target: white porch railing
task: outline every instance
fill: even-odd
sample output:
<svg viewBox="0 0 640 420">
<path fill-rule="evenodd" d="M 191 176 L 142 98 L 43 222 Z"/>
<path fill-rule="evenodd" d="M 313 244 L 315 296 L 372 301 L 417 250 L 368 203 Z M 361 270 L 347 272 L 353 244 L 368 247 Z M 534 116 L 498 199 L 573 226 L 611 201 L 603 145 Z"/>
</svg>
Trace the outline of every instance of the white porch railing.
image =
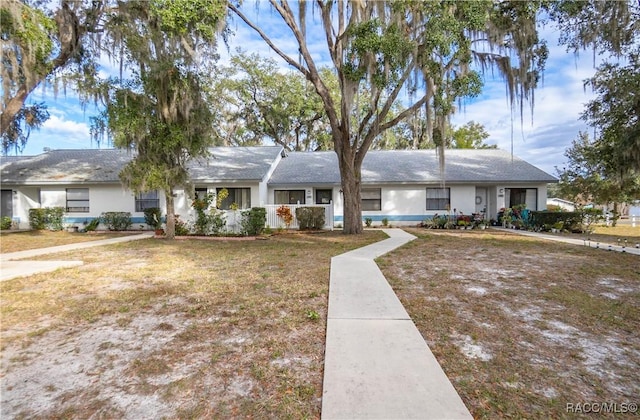
<svg viewBox="0 0 640 420">
<path fill-rule="evenodd" d="M 294 229 L 298 229 L 299 227 L 298 221 L 296 217 L 296 209 L 302 207 L 321 207 L 325 209 L 325 222 L 324 229 L 328 229 L 333 230 L 334 213 L 333 210 L 333 203 L 324 205 L 318 204 L 298 204 L 294 205 L 290 204 L 283 204 L 290 209 L 293 216 L 293 220 L 289 228 Z M 266 209 L 266 225 L 274 229 L 281 228 L 285 228 L 285 224 L 281 218 L 277 216 L 276 212 L 279 207 L 284 206 L 281 204 L 269 204 L 261 206 Z"/>
</svg>

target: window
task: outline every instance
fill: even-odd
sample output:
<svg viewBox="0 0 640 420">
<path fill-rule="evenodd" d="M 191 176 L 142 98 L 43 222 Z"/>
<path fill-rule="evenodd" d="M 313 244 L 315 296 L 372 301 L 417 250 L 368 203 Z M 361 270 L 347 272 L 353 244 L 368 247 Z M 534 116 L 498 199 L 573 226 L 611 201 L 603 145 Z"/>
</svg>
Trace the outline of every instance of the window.
<svg viewBox="0 0 640 420">
<path fill-rule="evenodd" d="M 505 200 L 508 207 L 512 207 L 518 205 L 526 204 L 526 208 L 533 211 L 537 210 L 537 188 L 513 188 L 511 189 L 506 189 L 506 195 Z"/>
<path fill-rule="evenodd" d="M 67 188 L 66 191 L 66 212 L 89 212 L 89 188 Z"/>
<path fill-rule="evenodd" d="M 330 204 L 332 200 L 332 190 L 330 189 L 322 190 L 318 189 L 317 191 L 316 189 L 316 204 Z"/>
<path fill-rule="evenodd" d="M 251 188 L 226 188 L 228 192 L 228 196 L 223 200 L 219 208 L 223 210 L 227 210 L 231 209 L 231 205 L 235 203 L 239 209 L 247 209 L 251 207 Z M 216 194 L 219 194 L 221 190 L 226 189 L 224 188 L 216 188 Z"/>
<path fill-rule="evenodd" d="M 275 204 L 305 204 L 305 190 L 275 190 Z"/>
<path fill-rule="evenodd" d="M 381 188 L 363 188 L 361 191 L 361 203 L 363 211 L 377 211 L 381 210 Z"/>
<path fill-rule="evenodd" d="M 195 198 L 201 200 L 206 198 L 208 193 L 208 189 L 206 188 L 195 188 Z"/>
<path fill-rule="evenodd" d="M 142 212 L 146 209 L 151 208 L 159 208 L 159 204 L 158 193 L 157 191 L 148 191 L 150 192 L 139 193 L 136 195 L 135 204 L 135 212 Z"/>
<path fill-rule="evenodd" d="M 426 210 L 448 210 L 450 207 L 450 188 L 426 188 Z"/>
</svg>

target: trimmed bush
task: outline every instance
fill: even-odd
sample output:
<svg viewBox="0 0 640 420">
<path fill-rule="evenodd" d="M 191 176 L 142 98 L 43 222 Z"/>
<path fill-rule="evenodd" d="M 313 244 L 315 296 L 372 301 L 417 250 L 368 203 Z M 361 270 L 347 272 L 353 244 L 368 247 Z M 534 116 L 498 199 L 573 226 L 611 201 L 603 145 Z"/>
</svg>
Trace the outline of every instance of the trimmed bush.
<svg viewBox="0 0 640 420">
<path fill-rule="evenodd" d="M 129 229 L 132 225 L 131 216 L 131 212 L 105 212 L 101 214 L 101 219 L 106 226 L 109 230 L 118 231 L 124 231 Z"/>
<path fill-rule="evenodd" d="M 242 234 L 254 236 L 262 233 L 265 227 L 266 221 L 266 209 L 262 207 L 254 207 L 249 210 L 242 212 L 242 222 L 241 220 Z"/>
<path fill-rule="evenodd" d="M 47 207 L 45 208 L 37 208 L 29 210 L 29 222 L 31 229 L 40 230 L 48 229 L 54 231 L 62 230 L 63 226 L 64 207 Z"/>
<path fill-rule="evenodd" d="M 36 230 L 44 230 L 46 227 L 46 214 L 44 208 L 33 208 L 29 210 L 29 224 L 31 229 Z"/>
<path fill-rule="evenodd" d="M 531 211 L 529 217 L 529 226 L 535 229 L 545 230 L 549 230 L 554 226 L 563 226 L 563 229 L 571 231 L 581 231 L 583 227 L 583 212 L 559 212 L 537 211 Z"/>
<path fill-rule="evenodd" d="M 325 209 L 322 207 L 301 207 L 296 209 L 296 217 L 298 221 L 300 231 L 301 230 L 306 230 L 311 229 L 318 230 L 323 228 L 325 223 Z"/>
<path fill-rule="evenodd" d="M 5 216 L 1 218 L 0 223 L 0 230 L 7 230 L 11 229 L 12 224 L 12 220 L 10 217 L 6 216 Z"/>
<path fill-rule="evenodd" d="M 58 231 L 63 229 L 63 217 L 66 210 L 62 207 L 51 207 L 49 208 L 45 208 L 46 220 L 46 227 L 50 230 L 54 231 Z"/>
</svg>

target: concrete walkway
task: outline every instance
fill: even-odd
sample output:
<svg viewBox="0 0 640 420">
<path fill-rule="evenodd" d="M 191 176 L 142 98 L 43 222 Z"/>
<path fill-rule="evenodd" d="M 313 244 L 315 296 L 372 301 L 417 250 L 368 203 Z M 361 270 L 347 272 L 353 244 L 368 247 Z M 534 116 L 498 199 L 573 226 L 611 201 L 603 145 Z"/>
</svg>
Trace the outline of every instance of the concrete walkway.
<svg viewBox="0 0 640 420">
<path fill-rule="evenodd" d="M 389 239 L 331 258 L 331 266 L 322 409 L 322 419 L 472 419 L 470 413 L 446 376 L 410 317 L 375 263 L 374 259 L 416 238 L 400 229 L 384 229 Z"/>
<path fill-rule="evenodd" d="M 553 241 L 566 243 L 581 246 L 587 246 L 596 249 L 600 249 L 608 251 L 612 251 L 623 252 L 636 255 L 640 255 L 640 248 L 635 248 L 636 241 L 628 242 L 627 246 L 620 245 L 601 242 L 595 240 L 587 241 L 583 238 L 572 238 L 537 232 L 533 232 L 522 230 L 509 229 L 498 227 L 493 227 L 490 229 L 517 234 Z"/>
<path fill-rule="evenodd" d="M 62 268 L 77 266 L 82 265 L 83 261 L 38 261 L 24 260 L 26 259 L 48 254 L 71 251 L 79 249 L 83 249 L 117 243 L 150 238 L 154 236 L 154 232 L 146 232 L 142 234 L 85 242 L 71 244 L 9 253 L 0 254 L 0 281 L 3 281 L 18 277 L 22 277 L 44 272 L 50 272 Z"/>
</svg>

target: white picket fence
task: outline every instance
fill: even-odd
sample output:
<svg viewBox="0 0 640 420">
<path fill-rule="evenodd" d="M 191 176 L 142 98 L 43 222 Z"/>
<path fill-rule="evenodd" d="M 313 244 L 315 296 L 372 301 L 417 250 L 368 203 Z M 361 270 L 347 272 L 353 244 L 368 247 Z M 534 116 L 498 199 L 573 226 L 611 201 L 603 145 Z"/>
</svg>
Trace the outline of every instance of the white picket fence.
<svg viewBox="0 0 640 420">
<path fill-rule="evenodd" d="M 291 229 L 298 229 L 299 227 L 298 221 L 295 215 L 296 213 L 296 209 L 302 207 L 321 207 L 325 209 L 325 222 L 324 229 L 333 230 L 333 222 L 334 218 L 333 207 L 333 203 L 325 205 L 315 204 L 298 204 L 294 205 L 288 204 L 283 205 L 290 209 L 293 216 L 293 221 L 289 227 Z M 266 225 L 273 229 L 285 228 L 285 225 L 282 219 L 278 217 L 276 212 L 278 208 L 282 206 L 282 204 L 276 204 L 274 205 L 270 204 L 268 205 L 262 205 L 266 210 Z"/>
</svg>

